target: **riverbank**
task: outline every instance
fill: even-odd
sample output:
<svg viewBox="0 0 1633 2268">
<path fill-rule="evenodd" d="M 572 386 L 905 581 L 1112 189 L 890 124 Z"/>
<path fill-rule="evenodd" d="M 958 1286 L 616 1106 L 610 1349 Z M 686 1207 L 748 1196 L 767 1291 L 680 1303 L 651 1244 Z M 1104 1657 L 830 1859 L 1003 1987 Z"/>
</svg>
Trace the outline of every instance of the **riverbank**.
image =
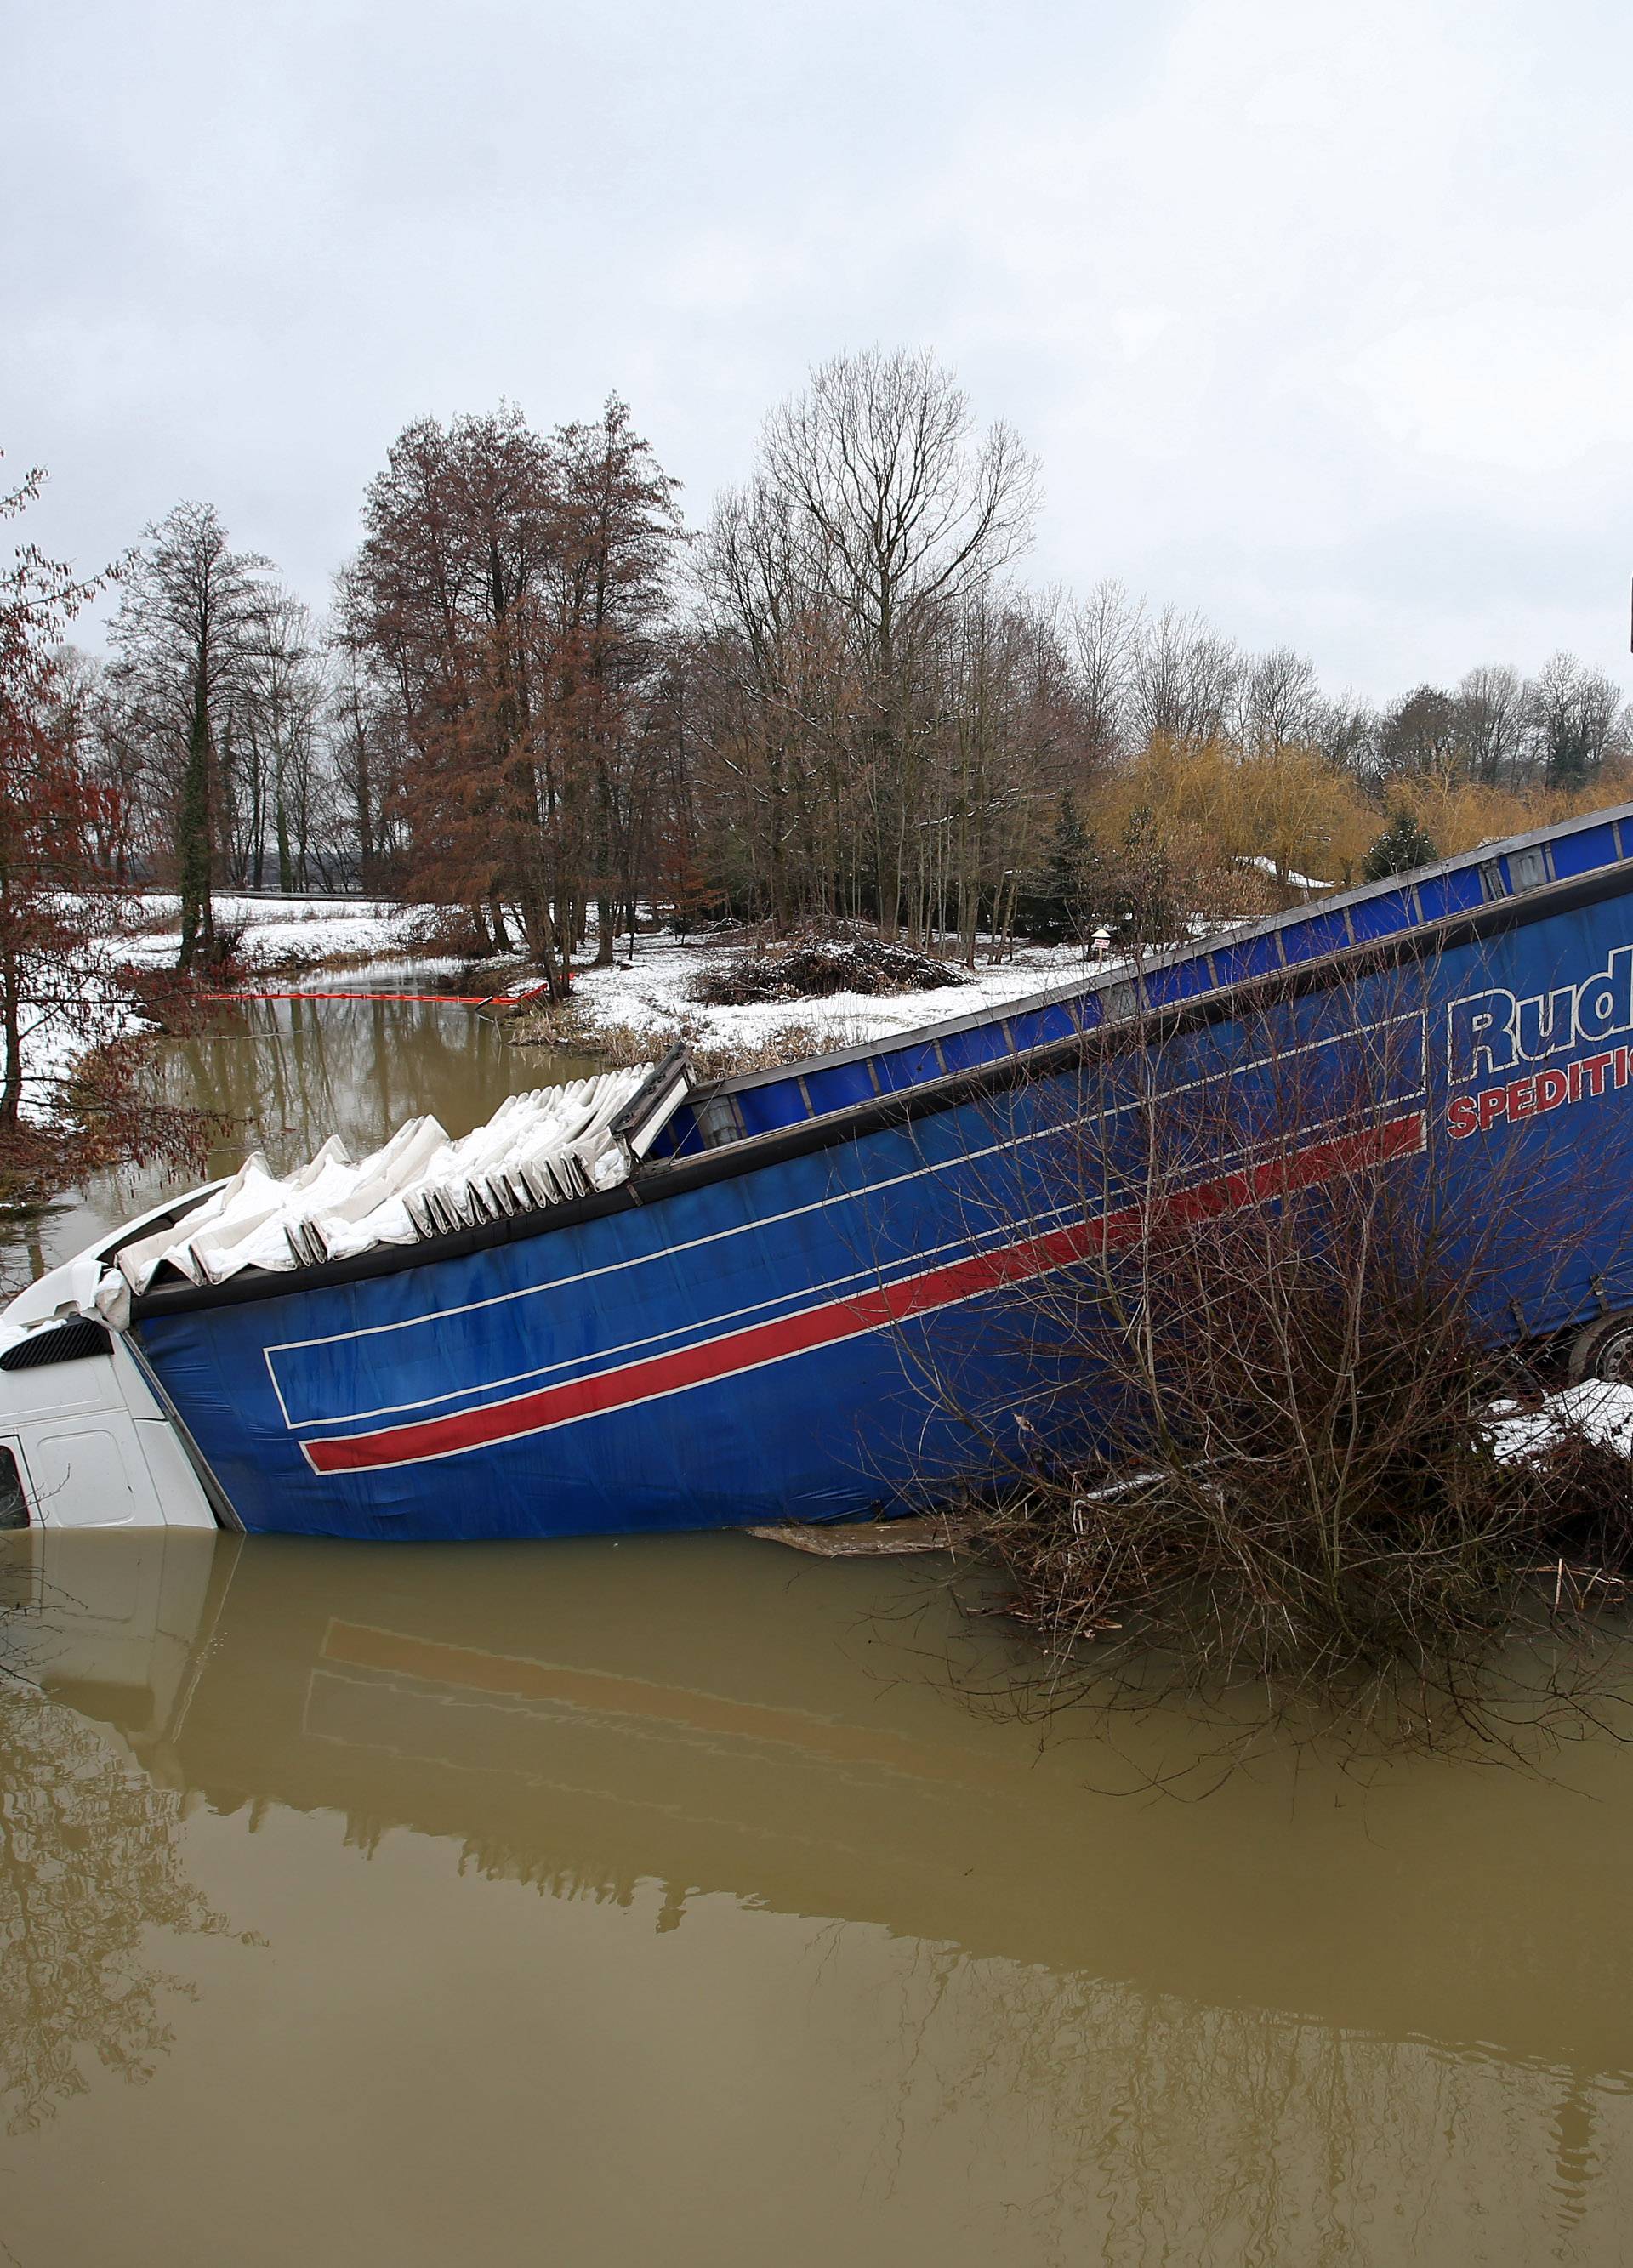
<svg viewBox="0 0 1633 2268">
<path fill-rule="evenodd" d="M 1077 946 L 1023 948 L 999 966 L 968 970 L 949 962 L 946 982 L 880 995 L 843 990 L 817 998 L 714 1005 L 699 996 L 746 951 L 742 942 L 691 941 L 662 934 L 638 938 L 632 956 L 625 944 L 617 964 L 575 972 L 569 1002 L 528 1011 L 511 1027 L 510 1036 L 518 1046 L 561 1047 L 596 1053 L 616 1065 L 655 1058 L 677 1040 L 685 1041 L 698 1073 L 714 1078 L 855 1046 L 1032 996 L 1084 972 L 1084 956 Z"/>
<path fill-rule="evenodd" d="M 165 894 L 144 894 L 122 905 L 122 918 L 89 943 L 71 977 L 54 976 L 49 995 L 29 1003 L 21 1033 L 25 1090 L 21 1116 L 36 1130 L 60 1125 L 71 1112 L 70 1089 L 102 1054 L 159 1030 L 171 1006 L 153 981 L 174 970 L 180 946 L 180 901 Z M 440 909 L 381 901 L 287 899 L 223 895 L 215 900 L 218 930 L 233 943 L 233 964 L 246 975 L 262 976 L 349 968 L 359 962 L 425 961 L 446 917 Z"/>
<path fill-rule="evenodd" d="M 615 964 L 574 969 L 570 1002 L 527 1011 L 507 1032 L 513 1043 L 594 1054 L 613 1066 L 651 1059 L 683 1038 L 700 1072 L 709 1077 L 848 1047 L 1034 995 L 1083 970 L 1080 947 L 1022 947 L 998 967 L 947 965 L 946 981 L 880 995 L 843 990 L 818 999 L 713 1005 L 698 993 L 750 950 L 743 939 L 683 939 L 663 932 L 623 943 Z M 236 980 L 414 966 L 451 974 L 469 964 L 469 956 L 449 947 L 456 933 L 457 910 L 384 900 L 273 898 L 222 894 L 214 900 L 218 932 L 232 940 Z M 130 964 L 145 969 L 173 966 L 180 944 L 179 901 L 152 893 L 142 897 L 123 950 Z M 485 956 L 479 964 L 492 991 L 525 994 L 533 980 L 523 955 Z"/>
</svg>

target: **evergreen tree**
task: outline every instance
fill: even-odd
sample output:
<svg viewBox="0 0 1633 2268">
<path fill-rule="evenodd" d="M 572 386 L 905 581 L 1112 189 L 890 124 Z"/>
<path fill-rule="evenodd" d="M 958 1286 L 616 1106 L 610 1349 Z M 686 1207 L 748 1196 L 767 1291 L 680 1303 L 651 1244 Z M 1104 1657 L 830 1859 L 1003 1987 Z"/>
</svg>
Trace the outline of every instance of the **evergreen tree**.
<svg viewBox="0 0 1633 2268">
<path fill-rule="evenodd" d="M 1435 844 L 1408 809 L 1400 809 L 1369 850 L 1363 865 L 1363 879 L 1375 881 L 1434 864 L 1439 855 Z"/>
<path fill-rule="evenodd" d="M 1082 939 L 1087 933 L 1094 920 L 1097 857 L 1094 836 L 1082 823 L 1074 797 L 1069 791 L 1063 794 L 1044 873 L 1039 913 L 1050 936 Z"/>
</svg>

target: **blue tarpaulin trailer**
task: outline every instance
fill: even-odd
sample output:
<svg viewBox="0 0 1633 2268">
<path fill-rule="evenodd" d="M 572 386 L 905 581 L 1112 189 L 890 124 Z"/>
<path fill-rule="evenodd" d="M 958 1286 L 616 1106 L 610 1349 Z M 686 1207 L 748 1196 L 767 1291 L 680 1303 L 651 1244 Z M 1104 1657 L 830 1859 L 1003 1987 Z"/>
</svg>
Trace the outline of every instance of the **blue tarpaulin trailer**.
<svg viewBox="0 0 1633 2268">
<path fill-rule="evenodd" d="M 979 1475 L 993 1438 L 1036 1390 L 1036 1359 L 1011 1315 L 1017 1286 L 1075 1266 L 1140 1212 L 1140 1156 L 1118 1133 L 1135 1100 L 1232 1079 L 1282 1160 L 1290 1138 L 1310 1179 L 1337 1167 L 1412 1176 L 1424 1203 L 1482 1220 L 1500 1185 L 1519 1209 L 1491 1299 L 1491 1328 L 1518 1340 L 1551 1336 L 1633 1307 L 1633 1197 L 1613 1163 L 1633 1113 L 1633 806 L 1577 820 L 1077 981 L 1037 999 L 792 1066 L 688 1089 L 673 1063 L 654 1074 L 666 1109 L 635 1170 L 616 1186 L 290 1273 L 249 1270 L 219 1285 L 154 1281 L 110 1345 L 182 1447 L 217 1515 L 252 1529 L 413 1539 L 586 1534 L 827 1519 L 903 1506 Z M 1230 1203 L 1266 1196 L 1251 1146 L 1193 1161 L 1196 1185 Z M 24 1371 L 0 1351 L 0 1430 L 12 1384 L 41 1380 L 51 1357 L 35 1321 Z M 1305 1064 L 1297 1126 L 1269 1125 L 1292 1059 Z M 1541 1203 L 1548 1191 L 1574 1190 L 1566 1213 Z M 1065 1168 L 1095 1145 L 1095 1175 Z"/>
</svg>

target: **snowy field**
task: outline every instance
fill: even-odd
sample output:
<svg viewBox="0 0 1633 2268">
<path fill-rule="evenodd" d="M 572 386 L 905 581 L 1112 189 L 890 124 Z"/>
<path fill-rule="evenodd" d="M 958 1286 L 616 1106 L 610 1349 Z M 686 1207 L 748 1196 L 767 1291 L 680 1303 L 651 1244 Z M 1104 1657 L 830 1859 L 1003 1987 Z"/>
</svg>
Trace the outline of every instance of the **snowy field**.
<svg viewBox="0 0 1633 2268">
<path fill-rule="evenodd" d="M 217 931 L 242 931 L 238 958 L 248 970 L 316 966 L 366 956 L 387 961 L 424 958 L 428 938 L 442 917 L 436 908 L 351 898 L 277 899 L 218 894 L 213 900 Z M 144 966 L 174 964 L 180 943 L 180 905 L 177 898 L 155 893 L 137 900 L 137 924 L 128 940 L 126 957 Z"/>
</svg>

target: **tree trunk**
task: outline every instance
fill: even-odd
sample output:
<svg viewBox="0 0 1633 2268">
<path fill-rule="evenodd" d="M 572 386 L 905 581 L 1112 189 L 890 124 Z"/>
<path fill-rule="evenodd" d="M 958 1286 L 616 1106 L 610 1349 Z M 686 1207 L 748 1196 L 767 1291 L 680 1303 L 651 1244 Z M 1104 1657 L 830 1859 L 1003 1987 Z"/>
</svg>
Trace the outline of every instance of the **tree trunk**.
<svg viewBox="0 0 1633 2268">
<path fill-rule="evenodd" d="M 280 892 L 286 896 L 293 893 L 295 879 L 291 848 L 291 835 L 282 755 L 277 761 L 274 792 L 274 815 L 278 869 L 278 885 Z"/>
<path fill-rule="evenodd" d="M 354 722 L 353 766 L 351 783 L 355 809 L 358 835 L 358 878 L 362 887 L 368 887 L 373 880 L 375 859 L 373 804 L 366 734 Z"/>
<path fill-rule="evenodd" d="M 202 667 L 196 675 L 194 709 L 179 813 L 177 851 L 181 927 L 178 967 L 186 971 L 201 957 L 207 964 L 214 953 L 210 788 L 211 736 L 205 681 Z"/>
<path fill-rule="evenodd" d="M 17 1131 L 23 1091 L 23 1071 L 20 1042 L 18 968 L 16 954 L 9 949 L 0 958 L 0 1020 L 4 1027 L 4 1071 L 0 1084 L 0 1127 L 9 1133 Z"/>
</svg>

